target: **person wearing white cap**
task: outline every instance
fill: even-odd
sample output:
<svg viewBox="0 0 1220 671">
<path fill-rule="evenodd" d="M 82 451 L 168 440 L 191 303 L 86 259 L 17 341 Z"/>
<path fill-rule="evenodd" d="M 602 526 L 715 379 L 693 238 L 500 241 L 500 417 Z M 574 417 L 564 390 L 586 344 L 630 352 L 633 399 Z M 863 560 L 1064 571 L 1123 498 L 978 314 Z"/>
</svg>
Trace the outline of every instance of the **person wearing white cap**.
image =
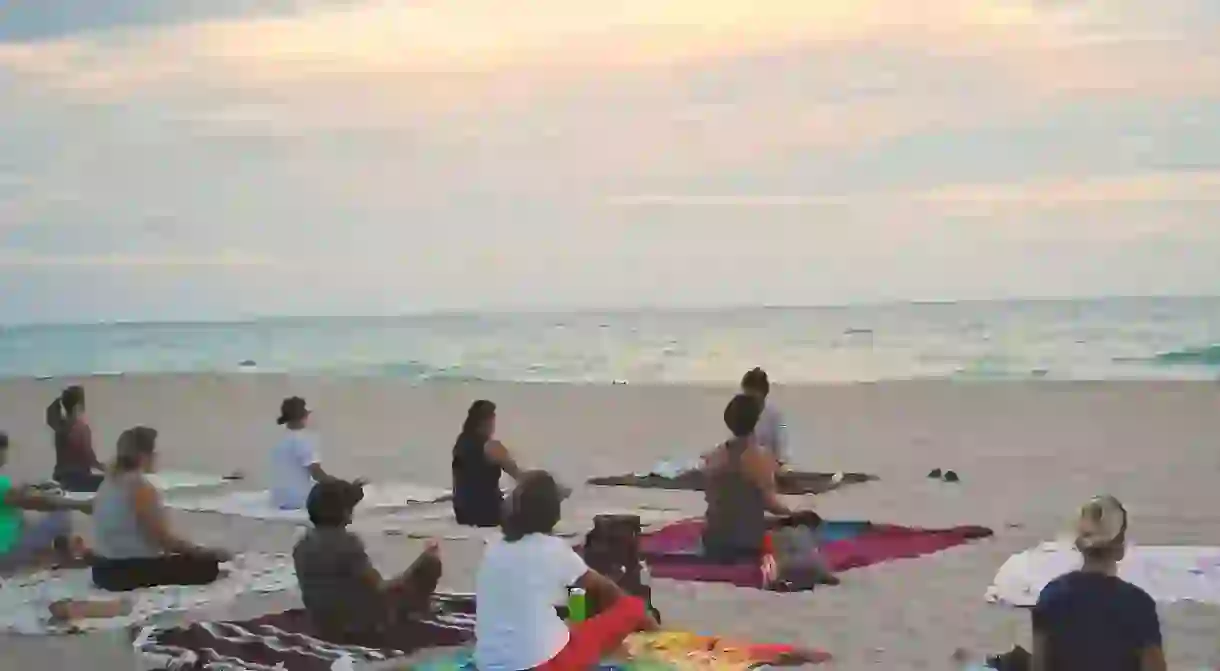
<svg viewBox="0 0 1220 671">
<path fill-rule="evenodd" d="M 1125 553 L 1128 520 L 1125 507 L 1113 496 L 1097 496 L 1081 507 L 1076 523 L 1076 546 L 1083 558 L 1082 569 L 1058 577 L 1044 587 L 1032 612 L 1033 638 L 1033 671 L 1075 671 L 1083 669 L 1114 671 L 1162 671 L 1166 669 L 1159 620 L 1154 600 L 1142 589 L 1117 577 L 1118 565 Z"/>
</svg>

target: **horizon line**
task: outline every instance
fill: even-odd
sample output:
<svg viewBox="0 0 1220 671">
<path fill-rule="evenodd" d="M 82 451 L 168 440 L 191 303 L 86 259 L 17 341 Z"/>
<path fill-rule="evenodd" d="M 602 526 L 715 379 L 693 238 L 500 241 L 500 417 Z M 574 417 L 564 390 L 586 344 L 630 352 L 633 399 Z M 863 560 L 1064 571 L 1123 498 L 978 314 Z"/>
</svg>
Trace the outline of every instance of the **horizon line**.
<svg viewBox="0 0 1220 671">
<path fill-rule="evenodd" d="M 86 322 L 56 321 L 0 323 L 0 331 L 52 328 L 136 326 L 233 326 L 260 323 L 324 320 L 329 321 L 357 320 L 362 321 L 385 321 L 409 318 L 447 318 L 456 319 L 495 316 L 528 315 L 537 316 L 556 315 L 619 315 L 636 313 L 708 313 L 741 310 L 837 310 L 873 307 L 973 305 L 991 303 L 1010 303 L 1039 304 L 1085 302 L 1152 300 L 1220 300 L 1220 294 L 1202 294 L 1137 294 L 1058 296 L 1037 296 L 951 299 L 930 298 L 873 300 L 854 302 L 798 304 L 733 304 L 694 306 L 590 306 L 578 308 L 549 307 L 529 308 L 445 308 L 387 314 L 265 314 L 230 318 L 187 320 L 141 319 L 118 319 Z"/>
</svg>

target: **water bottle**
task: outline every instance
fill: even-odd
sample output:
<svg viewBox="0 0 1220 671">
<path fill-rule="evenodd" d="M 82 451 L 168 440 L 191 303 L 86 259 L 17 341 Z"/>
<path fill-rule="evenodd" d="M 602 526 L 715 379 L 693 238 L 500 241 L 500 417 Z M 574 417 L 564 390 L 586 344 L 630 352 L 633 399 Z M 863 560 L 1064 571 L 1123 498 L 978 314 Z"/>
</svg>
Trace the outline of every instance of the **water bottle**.
<svg viewBox="0 0 1220 671">
<path fill-rule="evenodd" d="M 587 608 L 586 591 L 582 588 L 573 588 L 569 591 L 568 606 L 568 618 L 570 623 L 579 623 L 584 621 L 587 616 Z"/>
</svg>

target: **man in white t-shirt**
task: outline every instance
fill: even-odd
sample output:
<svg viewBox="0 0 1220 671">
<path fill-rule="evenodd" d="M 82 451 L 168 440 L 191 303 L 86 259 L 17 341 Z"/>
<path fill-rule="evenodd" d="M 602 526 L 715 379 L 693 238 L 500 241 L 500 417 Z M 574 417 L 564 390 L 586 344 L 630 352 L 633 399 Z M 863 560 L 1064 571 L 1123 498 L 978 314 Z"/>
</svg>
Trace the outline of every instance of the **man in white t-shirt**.
<svg viewBox="0 0 1220 671">
<path fill-rule="evenodd" d="M 770 453 L 781 466 L 790 463 L 791 457 L 789 450 L 788 427 L 779 410 L 772 404 L 767 401 L 770 389 L 768 375 L 760 368 L 754 368 L 744 375 L 741 384 L 742 393 L 755 397 L 763 402 L 764 406 L 754 432 L 755 441 Z"/>
<path fill-rule="evenodd" d="M 528 669 L 593 668 L 602 655 L 616 648 L 628 634 L 641 629 L 654 629 L 658 626 L 646 612 L 643 601 L 627 595 L 613 582 L 590 568 L 565 541 L 550 534 L 559 519 L 562 492 L 549 473 L 534 471 L 522 475 L 507 502 L 503 524 L 504 538 L 490 542 L 476 576 L 476 599 L 477 605 L 475 663 L 479 671 L 520 671 Z M 556 613 L 556 606 L 565 602 L 569 586 L 585 589 L 591 602 L 606 604 L 604 611 L 570 627 Z"/>
<path fill-rule="evenodd" d="M 288 510 L 303 509 L 314 483 L 334 479 L 322 469 L 318 437 L 306 429 L 310 413 L 305 400 L 300 397 L 291 397 L 282 402 L 280 416 L 277 422 L 288 430 L 287 434 L 271 452 L 271 503 L 278 508 Z M 363 485 L 363 480 L 356 480 L 354 484 Z"/>
</svg>

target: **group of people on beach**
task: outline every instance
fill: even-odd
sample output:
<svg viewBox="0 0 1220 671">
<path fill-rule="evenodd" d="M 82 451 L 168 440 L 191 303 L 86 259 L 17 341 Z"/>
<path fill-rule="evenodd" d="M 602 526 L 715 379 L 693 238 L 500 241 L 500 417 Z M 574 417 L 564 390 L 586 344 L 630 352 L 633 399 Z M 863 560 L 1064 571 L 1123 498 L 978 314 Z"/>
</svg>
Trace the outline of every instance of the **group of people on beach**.
<svg viewBox="0 0 1220 671">
<path fill-rule="evenodd" d="M 571 546 L 553 533 L 570 490 L 545 471 L 523 469 L 495 433 L 496 405 L 480 399 L 472 404 L 452 449 L 453 511 L 458 524 L 499 529 L 502 533 L 487 545 L 476 577 L 476 665 L 483 671 L 570 670 L 591 668 L 633 632 L 658 627 L 645 602 L 590 566 Z M 0 472 L 0 572 L 42 565 L 91 566 L 97 586 L 119 592 L 160 584 L 205 584 L 219 577 L 228 552 L 189 543 L 171 528 L 161 495 L 147 477 L 157 469 L 156 430 L 137 426 L 121 433 L 114 462 L 104 471 L 93 450 L 82 389 L 70 386 L 48 410 L 57 459 L 54 477 L 66 489 L 97 490 L 92 501 L 75 500 L 18 484 Z M 302 600 L 319 632 L 329 640 L 376 645 L 393 637 L 396 628 L 425 612 L 444 571 L 438 543 L 428 542 L 419 557 L 401 574 L 386 578 L 374 567 L 360 538 L 348 528 L 364 495 L 363 480 L 342 480 L 323 469 L 317 437 L 308 430 L 310 412 L 304 399 L 295 397 L 283 401 L 278 421 L 286 435 L 271 453 L 271 499 L 276 507 L 305 510 L 312 525 L 292 549 Z M 1113 497 L 1097 497 L 1082 507 L 1077 522 L 1077 546 L 1084 559 L 1082 568 L 1058 578 L 1042 590 L 1033 612 L 1032 668 L 1041 671 L 1104 669 L 1111 671 L 1164 671 L 1165 665 L 1156 606 L 1146 592 L 1116 576 L 1126 545 L 1127 513 Z M 768 397 L 771 388 L 766 373 L 757 368 L 744 374 L 740 392 L 727 403 L 723 420 L 731 436 L 701 458 L 706 504 L 703 550 L 714 561 L 754 560 L 762 554 L 774 529 L 794 530 L 815 539 L 821 520 L 814 511 L 792 509 L 779 495 L 775 477 L 790 463 L 786 424 Z M 600 607 L 596 616 L 569 626 L 554 609 L 572 587 L 583 588 Z M 120 613 L 123 603 L 58 603 L 53 611 L 60 617 L 94 617 Z M 89 550 L 72 534 L 72 513 L 92 514 L 96 544 Z M 816 582 L 838 582 L 825 567 L 813 567 Z M 0 432 L 0 467 L 8 456 L 9 438 Z M 506 497 L 499 484 L 505 473 L 516 483 Z"/>
</svg>

